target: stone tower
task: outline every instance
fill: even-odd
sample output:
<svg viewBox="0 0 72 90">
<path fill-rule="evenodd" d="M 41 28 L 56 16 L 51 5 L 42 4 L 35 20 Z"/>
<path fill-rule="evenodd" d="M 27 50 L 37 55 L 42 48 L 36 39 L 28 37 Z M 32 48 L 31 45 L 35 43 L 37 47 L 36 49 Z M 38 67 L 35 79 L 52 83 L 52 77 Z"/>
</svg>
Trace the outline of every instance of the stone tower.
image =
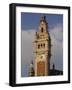
<svg viewBox="0 0 72 90">
<path fill-rule="evenodd" d="M 35 76 L 45 76 L 49 75 L 50 63 L 51 49 L 51 41 L 50 36 L 48 30 L 48 24 L 46 20 L 46 17 L 44 16 L 42 17 L 41 17 L 38 29 L 35 35 L 34 47 L 35 61 L 35 69 L 34 67 L 35 71 Z"/>
</svg>

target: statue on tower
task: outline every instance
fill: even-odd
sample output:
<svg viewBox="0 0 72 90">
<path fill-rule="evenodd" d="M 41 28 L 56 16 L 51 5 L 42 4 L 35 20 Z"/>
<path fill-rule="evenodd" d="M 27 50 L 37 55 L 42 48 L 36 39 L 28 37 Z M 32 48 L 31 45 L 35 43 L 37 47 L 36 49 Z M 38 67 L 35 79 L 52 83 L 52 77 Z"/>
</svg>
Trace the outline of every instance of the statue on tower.
<svg viewBox="0 0 72 90">
<path fill-rule="evenodd" d="M 33 61 L 31 61 L 29 73 L 29 76 L 34 76 L 34 70 Z"/>
</svg>

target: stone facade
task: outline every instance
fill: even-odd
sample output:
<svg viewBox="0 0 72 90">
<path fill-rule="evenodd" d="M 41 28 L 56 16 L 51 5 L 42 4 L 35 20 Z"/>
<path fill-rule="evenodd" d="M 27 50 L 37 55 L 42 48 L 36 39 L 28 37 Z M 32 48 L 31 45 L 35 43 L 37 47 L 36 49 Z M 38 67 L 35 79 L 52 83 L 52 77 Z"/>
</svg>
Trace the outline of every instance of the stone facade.
<svg viewBox="0 0 72 90">
<path fill-rule="evenodd" d="M 35 58 L 35 65 L 34 69 L 35 73 L 35 76 L 48 76 L 49 74 L 50 67 L 50 63 L 51 49 L 51 41 L 50 36 L 48 30 L 48 24 L 46 20 L 46 17 L 44 16 L 42 17 L 41 17 L 38 29 L 35 35 L 34 48 L 35 46 L 34 50 Z"/>
<path fill-rule="evenodd" d="M 51 41 L 48 28 L 48 24 L 46 20 L 46 17 L 44 16 L 42 17 L 41 17 L 38 29 L 36 33 L 35 34 L 35 39 L 33 43 L 34 47 L 34 51 L 35 59 L 34 61 L 33 59 L 34 63 L 33 65 L 33 61 L 30 65 L 30 69 L 29 76 L 50 76 L 63 75 L 63 71 L 62 71 L 55 69 L 55 67 L 54 63 L 52 67 L 54 68 L 50 69 L 50 64 L 51 50 Z"/>
</svg>

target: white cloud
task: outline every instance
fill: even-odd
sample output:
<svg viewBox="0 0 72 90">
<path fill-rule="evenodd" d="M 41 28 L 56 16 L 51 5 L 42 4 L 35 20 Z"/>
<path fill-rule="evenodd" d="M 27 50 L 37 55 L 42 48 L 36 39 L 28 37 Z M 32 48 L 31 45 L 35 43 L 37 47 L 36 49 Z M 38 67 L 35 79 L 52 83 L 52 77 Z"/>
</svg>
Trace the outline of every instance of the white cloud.
<svg viewBox="0 0 72 90">
<path fill-rule="evenodd" d="M 63 64 L 62 66 L 63 58 L 63 49 L 62 51 L 63 41 L 62 43 L 63 39 L 63 34 L 62 25 L 60 24 L 55 25 L 51 30 L 50 28 L 49 32 L 51 37 L 51 45 L 52 43 L 51 52 L 52 56 L 51 57 L 51 69 L 52 67 L 53 62 L 54 63 L 56 67 L 56 69 L 58 69 L 62 70 Z M 34 29 L 30 30 L 22 30 L 21 41 L 21 45 L 22 43 L 21 47 L 21 51 L 22 59 L 21 57 L 22 61 L 22 73 L 23 71 L 22 75 L 26 76 L 24 74 L 27 72 L 24 73 L 23 69 L 24 70 L 26 71 L 27 69 L 28 71 L 30 62 L 32 60 L 34 60 L 33 47 L 33 42 L 35 37 L 34 34 L 35 36 L 35 31 L 37 30 Z M 25 68 L 24 66 L 28 66 L 28 67 Z"/>
<path fill-rule="evenodd" d="M 55 38 L 55 40 L 62 41 L 63 39 L 63 29 L 61 24 L 56 24 L 54 27 L 49 30 L 53 38 Z"/>
<path fill-rule="evenodd" d="M 35 31 L 36 30 L 31 30 L 25 31 L 27 30 L 22 30 L 21 39 L 21 43 L 22 45 L 21 46 L 22 50 L 21 48 L 22 52 L 21 50 L 22 54 L 22 59 L 25 59 L 27 61 L 24 61 L 28 63 L 28 60 L 32 60 L 33 52 L 33 42 Z"/>
<path fill-rule="evenodd" d="M 21 37 L 21 56 L 22 54 L 21 58 L 22 64 L 21 62 L 22 66 L 21 64 L 22 67 L 22 72 L 25 72 L 23 70 L 25 70 L 25 71 L 29 69 L 29 64 L 32 62 L 30 61 L 34 59 L 33 50 L 33 42 L 35 31 L 36 30 L 22 30 Z M 24 75 L 24 73 L 21 74 Z M 27 67 L 24 67 L 25 66 Z"/>
<path fill-rule="evenodd" d="M 57 69 L 62 70 L 63 68 L 63 34 L 62 25 L 60 24 L 55 25 L 50 31 L 51 41 L 52 46 L 51 49 L 51 55 L 52 53 L 51 59 L 51 63 L 54 63 Z M 51 65 L 51 67 L 52 67 L 52 66 Z"/>
</svg>

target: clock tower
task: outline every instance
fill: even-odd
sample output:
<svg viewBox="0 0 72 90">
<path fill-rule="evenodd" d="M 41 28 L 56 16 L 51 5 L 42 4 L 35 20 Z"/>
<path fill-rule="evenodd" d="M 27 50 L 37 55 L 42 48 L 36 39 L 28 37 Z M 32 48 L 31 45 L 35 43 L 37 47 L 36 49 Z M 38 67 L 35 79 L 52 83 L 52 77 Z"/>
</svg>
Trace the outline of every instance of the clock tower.
<svg viewBox="0 0 72 90">
<path fill-rule="evenodd" d="M 35 61 L 35 69 L 34 67 L 35 71 L 35 76 L 48 76 L 49 74 L 50 67 L 50 63 L 51 49 L 51 41 L 50 36 L 48 30 L 48 24 L 46 20 L 46 17 L 44 16 L 42 17 L 41 17 L 39 25 L 38 30 L 35 35 L 34 47 Z"/>
</svg>

